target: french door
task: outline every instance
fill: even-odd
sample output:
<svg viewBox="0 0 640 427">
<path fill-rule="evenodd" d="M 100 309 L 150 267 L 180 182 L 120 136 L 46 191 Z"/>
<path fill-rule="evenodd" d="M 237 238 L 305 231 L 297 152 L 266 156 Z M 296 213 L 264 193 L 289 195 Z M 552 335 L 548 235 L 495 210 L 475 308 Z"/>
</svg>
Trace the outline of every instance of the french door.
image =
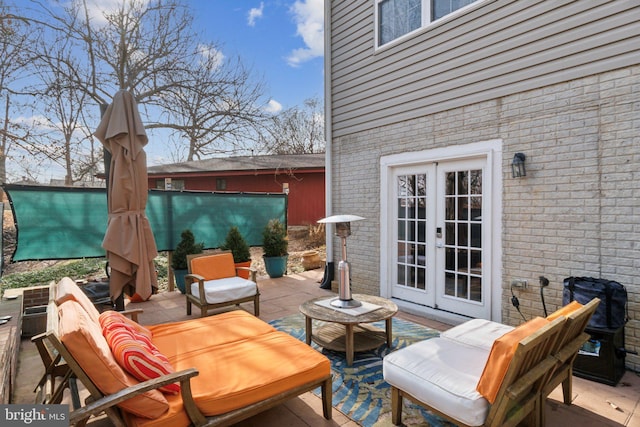
<svg viewBox="0 0 640 427">
<path fill-rule="evenodd" d="M 491 239 L 490 187 L 487 176 L 487 158 L 469 159 L 433 162 L 417 165 L 395 167 L 389 179 L 391 185 L 389 209 L 389 242 L 393 247 L 390 251 L 389 268 L 392 296 L 415 303 L 471 317 L 490 318 L 490 290 L 488 280 L 491 276 L 489 259 Z"/>
</svg>

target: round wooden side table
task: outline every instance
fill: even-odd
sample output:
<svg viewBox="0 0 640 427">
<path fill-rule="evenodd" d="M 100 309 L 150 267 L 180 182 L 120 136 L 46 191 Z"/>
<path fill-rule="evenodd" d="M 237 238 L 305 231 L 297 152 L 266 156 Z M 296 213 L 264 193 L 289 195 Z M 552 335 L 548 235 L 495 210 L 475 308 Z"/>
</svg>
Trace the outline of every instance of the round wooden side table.
<svg viewBox="0 0 640 427">
<path fill-rule="evenodd" d="M 354 315 L 348 312 L 352 309 L 347 310 L 316 304 L 320 301 L 327 300 L 327 296 L 316 298 L 305 302 L 298 308 L 305 317 L 306 339 L 307 344 L 311 344 L 312 341 L 329 350 L 345 352 L 348 366 L 352 365 L 355 352 L 360 352 L 376 348 L 386 342 L 390 348 L 392 341 L 392 318 L 398 311 L 396 304 L 386 298 L 362 294 L 354 294 L 353 298 L 358 301 L 373 304 L 380 307 L 372 311 Z M 369 323 L 385 320 L 385 330 L 379 329 Z M 312 329 L 314 319 L 327 323 L 318 328 L 314 333 Z"/>
</svg>

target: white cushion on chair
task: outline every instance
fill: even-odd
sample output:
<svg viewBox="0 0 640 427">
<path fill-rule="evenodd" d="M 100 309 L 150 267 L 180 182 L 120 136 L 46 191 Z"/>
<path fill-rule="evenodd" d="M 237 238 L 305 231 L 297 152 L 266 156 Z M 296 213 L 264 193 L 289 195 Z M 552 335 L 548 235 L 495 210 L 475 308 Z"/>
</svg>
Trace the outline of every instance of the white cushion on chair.
<svg viewBox="0 0 640 427">
<path fill-rule="evenodd" d="M 215 304 L 253 296 L 257 294 L 257 286 L 255 282 L 237 276 L 226 278 L 213 280 L 204 282 L 205 294 L 205 299 L 208 304 Z M 199 293 L 198 282 L 191 283 L 191 292 L 195 297 L 199 298 Z"/>
<path fill-rule="evenodd" d="M 389 354 L 383 359 L 383 374 L 386 381 L 393 386 L 408 393 L 422 402 L 455 419 L 470 426 L 478 426 L 483 424 L 487 416 L 489 408 L 489 402 L 476 391 L 476 386 L 485 366 L 489 352 L 482 349 L 441 338 L 433 338 L 409 346 Z"/>
<path fill-rule="evenodd" d="M 514 327 L 483 319 L 472 319 L 445 331 L 441 333 L 440 337 L 448 340 L 457 342 L 486 350 L 488 353 L 491 349 L 494 341 L 514 329 Z"/>
</svg>

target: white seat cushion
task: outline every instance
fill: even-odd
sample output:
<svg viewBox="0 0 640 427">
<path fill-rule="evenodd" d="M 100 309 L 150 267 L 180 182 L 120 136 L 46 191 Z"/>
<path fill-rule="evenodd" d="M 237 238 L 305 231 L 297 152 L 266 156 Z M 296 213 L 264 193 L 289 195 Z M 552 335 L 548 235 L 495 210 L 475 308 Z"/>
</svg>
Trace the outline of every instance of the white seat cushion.
<svg viewBox="0 0 640 427">
<path fill-rule="evenodd" d="M 514 329 L 514 327 L 483 319 L 472 319 L 441 333 L 440 337 L 448 340 L 457 342 L 483 349 L 490 352 L 494 341 Z"/>
<path fill-rule="evenodd" d="M 253 296 L 257 294 L 257 286 L 255 282 L 237 276 L 226 278 L 213 280 L 204 282 L 205 294 L 205 299 L 208 304 L 215 304 Z M 199 298 L 198 282 L 191 283 L 191 292 L 194 296 Z"/>
<path fill-rule="evenodd" d="M 471 426 L 478 426 L 483 424 L 488 414 L 489 402 L 476 391 L 476 386 L 485 366 L 489 352 L 482 349 L 441 338 L 433 338 L 409 346 L 387 355 L 383 361 L 383 378 L 390 384 L 402 390 L 435 409 L 461 422 Z"/>
</svg>

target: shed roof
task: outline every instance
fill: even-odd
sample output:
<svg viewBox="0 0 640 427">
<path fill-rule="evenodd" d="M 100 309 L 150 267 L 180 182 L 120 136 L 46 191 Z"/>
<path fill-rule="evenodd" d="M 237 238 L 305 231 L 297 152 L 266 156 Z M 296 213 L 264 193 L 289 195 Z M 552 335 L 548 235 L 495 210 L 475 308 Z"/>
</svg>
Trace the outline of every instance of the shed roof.
<svg viewBox="0 0 640 427">
<path fill-rule="evenodd" d="M 154 166 L 148 167 L 148 175 L 184 173 L 198 173 L 216 171 L 244 171 L 288 169 L 325 168 L 325 153 L 319 153 L 317 154 L 297 154 L 275 155 L 245 156 L 223 157 L 218 157 L 195 161 Z"/>
</svg>

